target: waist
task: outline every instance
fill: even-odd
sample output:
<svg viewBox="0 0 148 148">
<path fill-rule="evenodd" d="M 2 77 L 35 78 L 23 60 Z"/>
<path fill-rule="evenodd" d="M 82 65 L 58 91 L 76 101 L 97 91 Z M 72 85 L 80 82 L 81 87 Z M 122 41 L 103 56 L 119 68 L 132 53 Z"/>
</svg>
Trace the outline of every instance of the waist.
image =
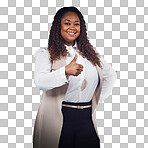
<svg viewBox="0 0 148 148">
<path fill-rule="evenodd" d="M 92 101 L 86 102 L 69 102 L 63 101 L 62 103 L 62 107 L 68 107 L 78 109 L 83 109 L 92 107 Z"/>
<path fill-rule="evenodd" d="M 62 106 L 67 107 L 79 109 L 89 108 L 93 105 L 84 105 L 86 106 L 78 105 L 72 105 L 62 104 Z"/>
<path fill-rule="evenodd" d="M 64 122 L 71 122 L 76 123 L 88 120 L 92 119 L 91 118 L 92 111 L 91 104 L 92 102 L 91 101 L 87 102 L 78 102 L 80 103 L 69 102 L 63 101 L 62 104 L 62 110 Z"/>
</svg>

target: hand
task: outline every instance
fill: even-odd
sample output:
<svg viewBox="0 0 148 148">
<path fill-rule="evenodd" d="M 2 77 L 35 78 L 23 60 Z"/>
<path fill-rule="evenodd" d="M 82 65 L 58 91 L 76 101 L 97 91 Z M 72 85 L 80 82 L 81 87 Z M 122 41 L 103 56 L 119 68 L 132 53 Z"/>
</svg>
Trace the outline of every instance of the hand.
<svg viewBox="0 0 148 148">
<path fill-rule="evenodd" d="M 79 64 L 76 63 L 76 61 L 78 56 L 76 53 L 75 56 L 71 62 L 66 66 L 65 67 L 65 73 L 68 75 L 78 76 L 81 72 L 82 70 L 83 72 L 83 65 Z"/>
</svg>

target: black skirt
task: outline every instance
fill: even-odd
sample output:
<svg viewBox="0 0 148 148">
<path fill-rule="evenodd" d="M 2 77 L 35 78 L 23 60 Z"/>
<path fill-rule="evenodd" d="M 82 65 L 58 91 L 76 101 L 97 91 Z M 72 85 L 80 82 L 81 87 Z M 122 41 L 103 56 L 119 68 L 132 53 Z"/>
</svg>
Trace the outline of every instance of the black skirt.
<svg viewBox="0 0 148 148">
<path fill-rule="evenodd" d="M 59 147 L 57 148 L 100 148 L 100 140 L 96 132 L 92 119 L 92 109 L 91 107 L 82 109 L 80 109 L 62 106 L 63 122 L 63 124 L 60 138 L 59 143 Z M 74 105 L 78 105 L 82 106 L 91 105 L 91 101 L 89 102 L 75 103 L 71 102 L 67 102 L 63 101 L 62 104 Z"/>
</svg>

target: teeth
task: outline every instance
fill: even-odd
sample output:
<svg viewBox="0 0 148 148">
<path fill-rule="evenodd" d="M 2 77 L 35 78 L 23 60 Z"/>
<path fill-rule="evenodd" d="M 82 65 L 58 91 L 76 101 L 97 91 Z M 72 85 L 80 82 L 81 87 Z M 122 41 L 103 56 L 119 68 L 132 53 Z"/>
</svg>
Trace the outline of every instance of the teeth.
<svg viewBox="0 0 148 148">
<path fill-rule="evenodd" d="M 76 33 L 73 32 L 67 32 L 72 35 Z"/>
</svg>

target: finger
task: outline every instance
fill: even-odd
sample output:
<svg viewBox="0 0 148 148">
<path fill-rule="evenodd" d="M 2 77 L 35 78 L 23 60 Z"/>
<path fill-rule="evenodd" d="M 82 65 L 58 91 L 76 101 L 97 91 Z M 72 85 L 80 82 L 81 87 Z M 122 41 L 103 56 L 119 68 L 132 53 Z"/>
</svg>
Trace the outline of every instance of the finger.
<svg viewBox="0 0 148 148">
<path fill-rule="evenodd" d="M 76 63 L 76 64 L 79 68 L 83 68 L 83 65 L 79 64 Z"/>
<path fill-rule="evenodd" d="M 82 72 L 79 71 L 78 70 L 76 74 L 77 76 Z"/>
<path fill-rule="evenodd" d="M 83 71 L 83 68 L 80 68 L 80 67 L 76 70 Z"/>
<path fill-rule="evenodd" d="M 84 70 L 78 69 L 77 72 L 78 70 L 79 74 Z"/>
<path fill-rule="evenodd" d="M 72 61 L 76 62 L 78 55 L 76 53 L 75 56 Z"/>
<path fill-rule="evenodd" d="M 79 67 L 82 68 L 83 68 L 83 65 L 79 64 Z"/>
<path fill-rule="evenodd" d="M 77 76 L 82 72 L 79 70 L 78 69 L 74 75 Z"/>
</svg>

